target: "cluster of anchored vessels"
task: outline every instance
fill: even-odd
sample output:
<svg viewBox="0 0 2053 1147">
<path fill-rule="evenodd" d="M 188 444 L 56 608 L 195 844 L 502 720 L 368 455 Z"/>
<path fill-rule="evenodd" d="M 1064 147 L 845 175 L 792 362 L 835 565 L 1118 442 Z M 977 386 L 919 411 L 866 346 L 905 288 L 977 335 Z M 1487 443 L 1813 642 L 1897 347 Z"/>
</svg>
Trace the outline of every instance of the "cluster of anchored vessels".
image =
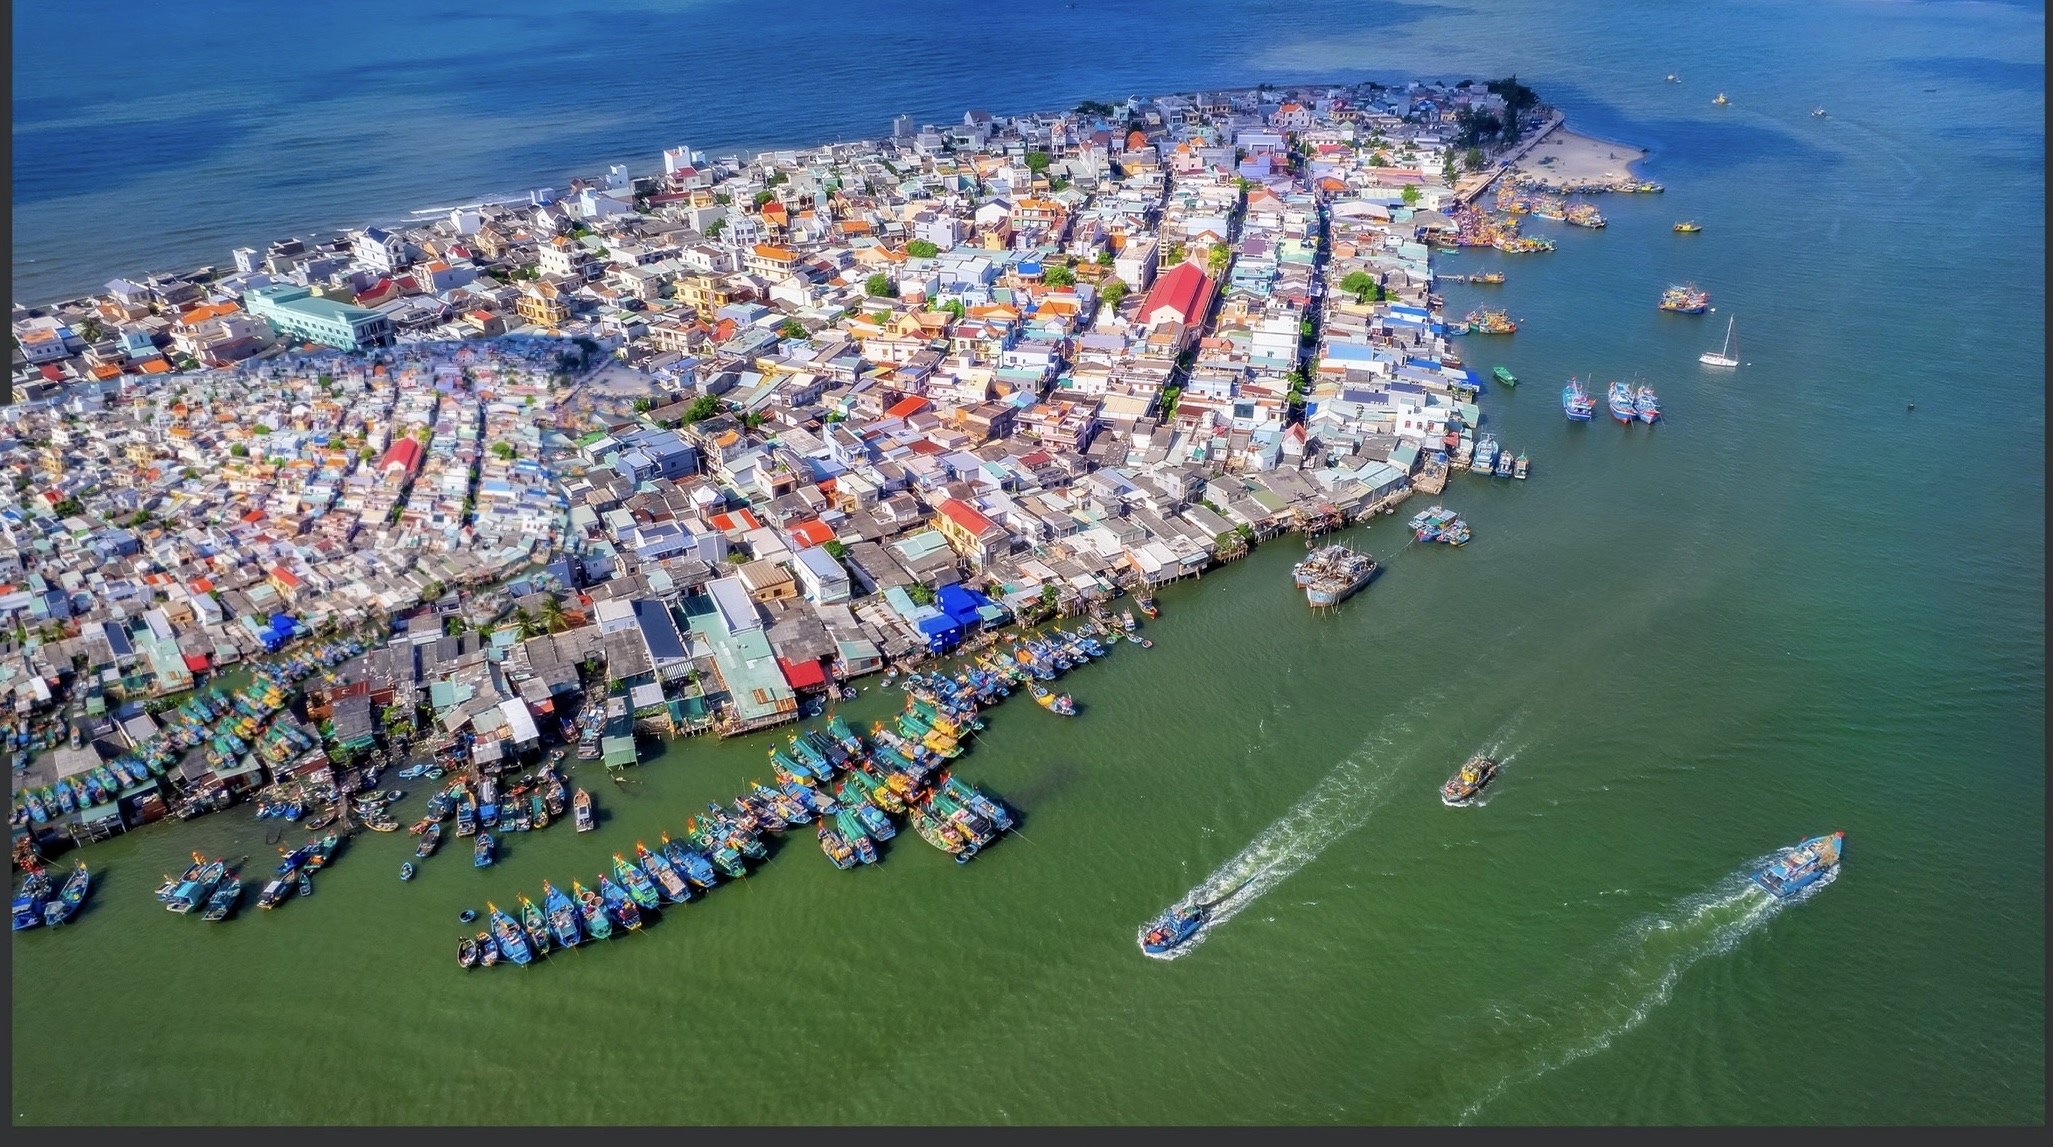
<svg viewBox="0 0 2053 1147">
<path fill-rule="evenodd" d="M 573 799 L 553 760 L 536 773 L 525 775 L 500 789 L 498 779 L 487 773 L 479 775 L 476 792 L 461 778 L 429 797 L 424 816 L 408 829 L 419 837 L 415 858 L 424 860 L 435 852 L 443 836 L 443 824 L 453 816 L 455 836 L 473 839 L 473 866 L 487 867 L 494 863 L 498 842 L 490 831 L 496 827 L 502 834 L 540 830 L 574 808 L 578 832 L 589 831 L 593 826 L 590 796 L 580 788 Z M 402 794 L 394 792 L 359 799 L 358 807 L 368 826 L 379 831 L 392 831 L 398 825 L 381 803 L 397 799 Z M 411 766 L 399 776 L 420 775 L 440 771 L 430 766 Z M 411 880 L 416 870 L 410 861 L 401 867 L 401 880 Z"/>
<path fill-rule="evenodd" d="M 24 884 L 14 897 L 12 930 L 21 931 L 40 926 L 55 926 L 66 922 L 74 915 L 85 898 L 89 883 L 88 867 L 80 860 L 61 886 L 54 886 L 49 873 L 41 865 L 30 865 Z"/>
<path fill-rule="evenodd" d="M 179 876 L 166 875 L 154 895 L 170 912 L 187 915 L 198 912 L 203 920 L 218 922 L 228 919 L 239 904 L 245 884 L 241 870 L 248 856 L 232 862 L 218 857 L 210 861 L 195 852 L 190 866 Z M 326 866 L 335 854 L 341 838 L 332 831 L 319 840 L 291 850 L 280 849 L 281 857 L 272 877 L 263 884 L 256 901 L 261 908 L 274 909 L 294 895 L 311 896 L 313 891 L 312 873 Z"/>
<path fill-rule="evenodd" d="M 1652 388 L 1643 384 L 1636 386 L 1614 381 L 1607 389 L 1607 405 L 1613 418 L 1620 423 L 1654 423 L 1661 418 L 1658 396 Z M 1570 421 L 1586 422 L 1591 420 L 1594 409 L 1594 401 L 1578 378 L 1570 378 L 1562 390 L 1562 403 L 1565 416 Z"/>
<path fill-rule="evenodd" d="M 257 668 L 250 685 L 230 696 L 217 689 L 195 696 L 163 716 L 165 735 L 149 739 L 142 748 L 68 778 L 18 793 L 11 814 L 12 825 L 43 824 L 72 812 L 116 801 L 124 791 L 165 774 L 186 751 L 202 749 L 209 768 L 217 768 L 255 750 L 273 765 L 314 746 L 311 737 L 288 724 L 265 730 L 266 723 L 285 707 L 293 682 L 363 652 L 360 641 L 335 641 Z"/>
<path fill-rule="evenodd" d="M 981 726 L 973 699 L 975 687 L 916 675 L 895 732 L 878 723 L 868 744 L 836 714 L 823 730 L 809 729 L 768 750 L 778 787 L 756 782 L 726 807 L 708 803 L 706 816 L 688 819 L 682 842 L 664 834 L 657 849 L 637 841 L 633 859 L 616 852 L 611 872 L 600 874 L 593 889 L 573 880 L 568 893 L 544 881 L 540 905 L 521 895 L 514 914 L 488 903 L 488 929 L 459 940 L 458 961 L 464 967 L 530 963 L 540 955 L 638 929 L 664 906 L 682 904 L 725 879 L 746 877 L 748 860 L 768 857 L 761 836 L 815 823 L 821 850 L 838 869 L 878 861 L 878 843 L 896 837 L 895 816 L 906 816 L 923 840 L 963 862 L 1015 824 L 1004 805 L 950 775 L 944 762 L 961 753 L 960 740 Z"/>
</svg>

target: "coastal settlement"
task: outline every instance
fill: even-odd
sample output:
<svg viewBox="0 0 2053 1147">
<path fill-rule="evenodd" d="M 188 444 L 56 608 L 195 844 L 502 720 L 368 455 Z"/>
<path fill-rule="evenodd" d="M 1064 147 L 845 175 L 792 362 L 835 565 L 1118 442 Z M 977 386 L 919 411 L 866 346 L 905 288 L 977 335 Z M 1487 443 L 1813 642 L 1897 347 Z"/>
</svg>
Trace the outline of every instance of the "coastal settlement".
<svg viewBox="0 0 2053 1147">
<path fill-rule="evenodd" d="M 1480 421 L 1477 380 L 1452 349 L 1427 258 L 1502 169 L 1561 122 L 1515 82 L 1216 91 L 919 127 L 901 116 L 888 139 L 712 159 L 683 145 L 663 152 L 660 175 L 611 172 L 509 203 L 468 205 L 410 225 L 236 250 L 234 270 L 113 280 L 99 297 L 15 310 L 17 404 L 0 409 L 0 692 L 15 769 L 17 844 L 31 830 L 18 797 L 163 737 L 160 714 L 211 676 L 347 630 L 372 648 L 305 683 L 297 722 L 315 746 L 284 761 L 200 758 L 35 829 L 40 843 L 92 838 L 184 808 L 216 807 L 290 777 L 332 784 L 360 766 L 462 741 L 474 756 L 528 763 L 588 697 L 606 708 L 605 763 L 633 764 L 637 733 L 746 733 L 797 720 L 809 698 L 839 696 L 850 679 L 974 646 L 1004 624 L 1029 625 L 1200 572 L 1284 531 L 1324 532 L 1445 481 L 1448 447 Z"/>
</svg>

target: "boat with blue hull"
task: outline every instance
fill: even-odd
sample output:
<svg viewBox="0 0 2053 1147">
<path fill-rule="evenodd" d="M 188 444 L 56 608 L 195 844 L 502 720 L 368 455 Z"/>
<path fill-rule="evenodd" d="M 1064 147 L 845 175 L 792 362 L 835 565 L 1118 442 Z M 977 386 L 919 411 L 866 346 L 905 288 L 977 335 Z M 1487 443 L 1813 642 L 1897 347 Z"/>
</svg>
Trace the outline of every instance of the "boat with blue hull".
<svg viewBox="0 0 2053 1147">
<path fill-rule="evenodd" d="M 1806 840 L 1787 850 L 1753 876 L 1754 881 L 1771 894 L 1779 898 L 1789 898 L 1837 872 L 1840 864 L 1843 850 L 1844 831 Z"/>
<path fill-rule="evenodd" d="M 1607 390 L 1607 406 L 1611 415 L 1615 420 L 1629 425 L 1637 420 L 1637 415 L 1634 405 L 1634 397 L 1631 387 L 1622 382 L 1612 382 Z"/>
<path fill-rule="evenodd" d="M 1564 387 L 1562 393 L 1562 403 L 1565 416 L 1569 421 L 1590 422 L 1595 404 L 1577 379 L 1571 378 Z"/>
<path fill-rule="evenodd" d="M 582 943 L 585 937 L 580 922 L 582 915 L 576 903 L 566 894 L 545 880 L 542 884 L 544 895 L 543 906 L 551 932 L 557 945 L 562 948 L 567 949 Z"/>
<path fill-rule="evenodd" d="M 1651 424 L 1659 420 L 1660 414 L 1658 397 L 1652 388 L 1642 385 L 1635 389 L 1633 408 L 1636 415 L 1641 422 Z"/>
<path fill-rule="evenodd" d="M 1154 957 L 1161 957 L 1188 942 L 1210 918 L 1210 908 L 1206 905 L 1179 905 L 1154 922 L 1141 938 L 1141 946 L 1144 953 Z"/>
<path fill-rule="evenodd" d="M 526 965 L 534 959 L 534 953 L 529 937 L 520 924 L 505 912 L 488 903 L 491 937 L 504 957 L 519 965 Z"/>
<path fill-rule="evenodd" d="M 667 833 L 662 836 L 662 850 L 666 859 L 682 874 L 688 882 L 702 889 L 711 889 L 717 882 L 718 876 L 714 867 L 706 856 L 668 837 Z"/>
</svg>

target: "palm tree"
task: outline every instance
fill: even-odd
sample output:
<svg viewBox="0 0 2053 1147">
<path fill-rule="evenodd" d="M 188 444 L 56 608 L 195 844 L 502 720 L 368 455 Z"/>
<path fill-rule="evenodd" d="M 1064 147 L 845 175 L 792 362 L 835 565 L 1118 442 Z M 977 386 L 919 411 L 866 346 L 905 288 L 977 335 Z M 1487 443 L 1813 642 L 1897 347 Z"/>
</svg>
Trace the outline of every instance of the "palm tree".
<svg viewBox="0 0 2053 1147">
<path fill-rule="evenodd" d="M 516 606 L 511 617 L 517 627 L 517 633 L 520 639 L 525 640 L 539 635 L 542 631 L 541 625 L 537 621 L 525 608 Z"/>
<path fill-rule="evenodd" d="M 542 620 L 548 632 L 553 633 L 560 632 L 569 627 L 564 609 L 560 601 L 553 594 L 545 600 L 540 609 Z"/>
</svg>

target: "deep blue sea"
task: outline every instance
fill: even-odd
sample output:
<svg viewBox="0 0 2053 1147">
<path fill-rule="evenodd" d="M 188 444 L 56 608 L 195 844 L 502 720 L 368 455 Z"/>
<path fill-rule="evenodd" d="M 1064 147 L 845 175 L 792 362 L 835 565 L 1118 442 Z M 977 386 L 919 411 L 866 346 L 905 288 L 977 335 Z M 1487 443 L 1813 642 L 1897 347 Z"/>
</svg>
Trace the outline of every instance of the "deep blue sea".
<svg viewBox="0 0 2053 1147">
<path fill-rule="evenodd" d="M 714 153 L 884 134 L 897 113 L 933 122 L 1218 85 L 1518 75 L 1585 133 L 1644 147 L 1664 195 L 1604 196 L 1601 233 L 1532 221 L 1558 252 L 1445 256 L 1447 271 L 1505 270 L 1502 287 L 1447 287 L 1454 314 L 1491 300 L 1524 323 L 1515 337 L 1466 343 L 1472 366 L 1509 365 L 1525 384 L 1484 394 L 1484 429 L 1535 459 L 1529 483 L 1458 476 L 1441 498 L 1477 530 L 1466 548 L 1410 547 L 1383 521 L 1350 535 L 1386 562 L 1376 585 L 1333 615 L 1311 618 L 1290 586 L 1291 540 L 1166 592 L 1153 638 L 1067 680 L 1084 712 L 1070 723 L 1010 702 L 959 767 L 1024 811 L 1024 835 L 960 868 L 902 836 L 876 869 L 838 874 L 799 839 L 760 873 L 634 938 L 514 974 L 457 972 L 455 908 L 576 877 L 764 772 L 764 738 L 678 742 L 619 790 L 601 779 L 602 833 L 524 837 L 489 871 L 439 857 L 402 888 L 403 840 L 357 838 L 309 902 L 214 927 L 158 911 L 147 890 L 188 851 L 259 852 L 265 825 L 237 810 L 95 846 L 100 884 L 78 924 L 14 941 L 13 1087 L 17 1123 L 124 1122 L 2043 1123 L 2045 1111 L 2045 15 L 2038 3 L 1487 4 L 1032 1 L 1000 6 L 691 3 L 147 5 L 80 2 L 15 6 L 15 295 L 63 299 L 121 275 L 229 261 L 231 249 L 549 185 L 620 162 L 645 172 L 678 143 Z M 1134 932 L 1190 889 L 1248 868 L 1258 896 L 1173 964 L 1141 958 Z M 1745 890 L 1744 873 L 1773 847 L 1837 828 L 1849 834 L 1837 883 L 1777 912 Z M 1555 395 L 1568 374 L 1649 379 L 1662 393 L 1662 426 L 1564 425 Z M 1470 753 L 1507 759 L 1485 808 L 1443 809 L 1434 789 Z M 1714 315 L 1658 314 L 1660 288 L 1687 279 L 1713 292 Z M 1736 315 L 1746 367 L 1721 374 L 1696 365 Z M 890 697 L 865 695 L 856 723 L 882 715 Z"/>
</svg>

